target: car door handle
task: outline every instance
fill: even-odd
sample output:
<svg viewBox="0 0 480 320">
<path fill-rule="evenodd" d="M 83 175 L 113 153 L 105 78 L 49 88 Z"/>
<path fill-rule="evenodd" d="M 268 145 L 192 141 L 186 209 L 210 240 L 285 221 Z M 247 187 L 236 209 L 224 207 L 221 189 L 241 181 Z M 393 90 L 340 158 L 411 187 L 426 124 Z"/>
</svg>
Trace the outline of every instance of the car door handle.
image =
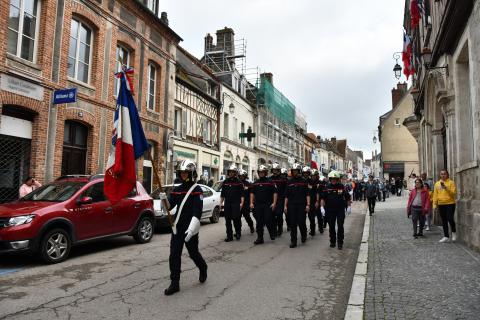
<svg viewBox="0 0 480 320">
<path fill-rule="evenodd" d="M 113 211 L 112 207 L 109 207 L 104 210 L 106 214 L 107 213 L 112 213 Z"/>
<path fill-rule="evenodd" d="M 141 207 L 141 204 L 139 203 L 135 203 L 134 208 L 137 209 Z"/>
</svg>

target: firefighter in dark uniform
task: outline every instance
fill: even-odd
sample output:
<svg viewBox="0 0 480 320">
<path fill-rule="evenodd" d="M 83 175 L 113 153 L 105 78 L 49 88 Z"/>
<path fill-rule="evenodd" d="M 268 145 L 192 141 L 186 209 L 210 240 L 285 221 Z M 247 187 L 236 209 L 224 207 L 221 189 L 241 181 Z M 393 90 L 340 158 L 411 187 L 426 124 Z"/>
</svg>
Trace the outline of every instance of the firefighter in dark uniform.
<svg viewBox="0 0 480 320">
<path fill-rule="evenodd" d="M 328 176 L 330 181 L 327 185 L 322 194 L 321 201 L 321 206 L 324 207 L 328 219 L 330 239 L 330 247 L 335 247 L 338 243 L 338 249 L 342 251 L 344 240 L 344 231 L 345 209 L 346 205 L 350 206 L 351 204 L 350 194 L 346 190 L 345 186 L 340 183 L 341 174 L 337 171 L 331 171 Z M 336 223 L 338 227 L 338 231 L 336 233 Z"/>
<path fill-rule="evenodd" d="M 292 178 L 288 181 L 286 190 L 285 207 L 284 209 L 287 216 L 287 222 L 290 228 L 291 241 L 290 248 L 295 248 L 297 245 L 297 226 L 300 230 L 302 244 L 307 240 L 306 214 L 310 209 L 310 194 L 307 181 L 300 175 L 301 167 L 299 164 L 294 164 L 291 169 Z"/>
<path fill-rule="evenodd" d="M 264 242 L 263 234 L 264 230 L 264 226 L 266 226 L 270 236 L 271 240 L 275 240 L 275 236 L 276 234 L 273 222 L 273 217 L 277 200 L 277 192 L 275 184 L 270 181 L 267 177 L 268 169 L 265 165 L 260 165 L 257 171 L 259 177 L 252 186 L 250 200 L 250 208 L 254 211 L 254 215 L 256 222 L 257 239 L 254 242 L 254 244 L 263 244 Z"/>
<path fill-rule="evenodd" d="M 273 163 L 271 169 L 272 175 L 270 179 L 276 185 L 277 189 L 277 201 L 276 208 L 274 214 L 274 225 L 276 229 L 276 235 L 281 236 L 283 232 L 283 220 L 284 210 L 285 194 L 287 179 L 282 176 L 281 171 L 281 166 L 277 163 Z"/>
<path fill-rule="evenodd" d="M 202 215 L 203 203 L 203 193 L 201 187 L 195 184 L 197 176 L 195 163 L 188 160 L 183 160 L 177 168 L 177 176 L 181 181 L 181 185 L 175 187 L 169 195 L 168 200 L 165 193 L 160 193 L 160 199 L 166 200 L 168 209 L 172 208 L 176 206 L 176 212 L 173 218 L 175 222 L 172 228 L 172 232 L 170 244 L 170 251 L 169 262 L 171 285 L 164 291 L 165 295 L 172 295 L 180 290 L 179 284 L 181 269 L 181 257 L 184 245 L 185 245 L 191 258 L 200 271 L 199 276 L 200 283 L 206 282 L 207 276 L 207 265 L 200 253 L 198 248 L 199 240 L 198 234 L 200 227 L 200 220 Z M 188 197 L 184 200 L 188 194 Z"/>
<path fill-rule="evenodd" d="M 318 220 L 318 224 L 320 233 L 323 233 L 323 223 L 322 216 L 320 211 L 319 198 L 318 192 L 320 184 L 319 177 L 319 173 L 317 169 L 311 169 L 310 186 L 309 184 L 311 207 L 309 213 L 308 211 L 308 216 L 310 224 L 310 234 L 313 238 L 316 232 L 316 219 Z"/>
<path fill-rule="evenodd" d="M 323 206 L 321 206 L 321 197 L 326 187 L 326 183 L 325 179 L 322 175 L 317 184 L 317 188 L 316 201 L 315 206 L 317 210 L 318 228 L 319 231 L 322 235 L 327 225 L 327 221 L 326 214 L 325 210 Z"/>
<path fill-rule="evenodd" d="M 232 220 L 235 231 L 235 236 L 238 241 L 241 237 L 241 215 L 240 211 L 244 204 L 244 196 L 243 194 L 244 188 L 243 184 L 237 176 L 238 170 L 235 164 L 232 164 L 227 170 L 227 177 L 222 185 L 221 196 L 220 203 L 224 205 L 224 214 L 226 225 L 226 231 L 227 237 L 225 238 L 225 242 L 229 242 L 233 240 Z"/>
<path fill-rule="evenodd" d="M 241 182 L 242 182 L 244 190 L 243 192 L 244 200 L 244 204 L 241 210 L 241 214 L 245 219 L 250 229 L 250 233 L 254 234 L 255 230 L 253 220 L 252 220 L 250 212 L 251 212 L 250 205 L 250 196 L 251 182 L 248 181 L 248 174 L 246 170 L 241 169 L 239 172 L 239 177 Z"/>
</svg>

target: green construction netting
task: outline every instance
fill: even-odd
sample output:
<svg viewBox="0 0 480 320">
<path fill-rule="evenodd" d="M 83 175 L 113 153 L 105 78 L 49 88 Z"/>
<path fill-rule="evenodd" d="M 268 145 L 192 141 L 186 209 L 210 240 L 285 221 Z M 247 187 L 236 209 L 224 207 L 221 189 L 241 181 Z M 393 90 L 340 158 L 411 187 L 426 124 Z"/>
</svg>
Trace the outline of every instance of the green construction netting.
<svg viewBox="0 0 480 320">
<path fill-rule="evenodd" d="M 259 83 L 257 93 L 257 101 L 259 105 L 264 105 L 278 118 L 282 121 L 292 125 L 296 124 L 295 123 L 295 106 L 278 90 L 265 78 L 261 77 Z"/>
</svg>

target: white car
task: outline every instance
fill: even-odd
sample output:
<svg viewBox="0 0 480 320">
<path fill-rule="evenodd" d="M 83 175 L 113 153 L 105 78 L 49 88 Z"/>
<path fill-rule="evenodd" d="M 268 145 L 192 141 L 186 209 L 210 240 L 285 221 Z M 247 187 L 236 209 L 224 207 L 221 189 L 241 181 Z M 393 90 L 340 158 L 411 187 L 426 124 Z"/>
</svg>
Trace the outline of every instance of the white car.
<svg viewBox="0 0 480 320">
<path fill-rule="evenodd" d="M 220 213 L 220 193 L 205 185 L 198 185 L 202 188 L 203 194 L 203 206 L 202 219 L 209 219 L 211 223 L 216 223 L 219 221 Z M 154 204 L 154 210 L 156 221 L 157 227 L 169 227 L 168 216 L 162 203 L 162 202 L 159 198 L 159 190 L 157 189 L 149 195 L 153 198 Z M 164 186 L 164 190 L 168 196 L 172 190 L 174 186 L 178 186 L 178 184 L 173 185 L 168 185 Z M 169 211 L 173 214 L 175 213 L 176 207 Z"/>
</svg>

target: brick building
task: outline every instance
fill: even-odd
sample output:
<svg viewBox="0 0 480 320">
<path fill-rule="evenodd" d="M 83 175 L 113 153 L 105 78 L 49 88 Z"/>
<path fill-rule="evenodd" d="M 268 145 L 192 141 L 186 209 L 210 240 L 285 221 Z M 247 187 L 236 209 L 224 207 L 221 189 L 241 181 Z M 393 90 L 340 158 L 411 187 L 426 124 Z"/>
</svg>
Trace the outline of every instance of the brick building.
<svg viewBox="0 0 480 320">
<path fill-rule="evenodd" d="M 181 39 L 168 25 L 166 14 L 162 13 L 162 18 L 158 18 L 158 0 L 129 1 L 125 0 L 11 0 L 2 2 L 0 9 L 0 151 L 0 203 L 17 198 L 18 187 L 27 176 L 33 176 L 43 183 L 50 181 L 63 174 L 90 174 L 103 172 L 109 152 L 117 83 L 113 75 L 123 64 L 135 68 L 135 98 L 147 138 L 153 147 L 155 161 L 164 166 L 164 139 L 173 121 L 173 107 L 176 46 Z M 77 101 L 72 103 L 54 105 L 52 101 L 53 90 L 77 88 Z M 151 163 L 148 158 L 138 162 L 139 176 L 144 178 L 148 190 L 151 186 Z"/>
</svg>

